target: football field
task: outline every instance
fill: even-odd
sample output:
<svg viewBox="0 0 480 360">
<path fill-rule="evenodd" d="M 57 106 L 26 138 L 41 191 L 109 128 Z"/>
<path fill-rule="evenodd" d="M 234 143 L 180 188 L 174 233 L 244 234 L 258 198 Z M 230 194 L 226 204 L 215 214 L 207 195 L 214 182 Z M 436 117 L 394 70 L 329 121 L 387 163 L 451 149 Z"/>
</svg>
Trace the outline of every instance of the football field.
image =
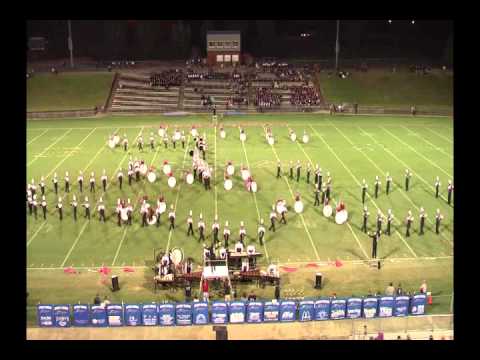
<svg viewBox="0 0 480 360">
<path fill-rule="evenodd" d="M 370 213 L 368 229 L 375 230 L 377 210 L 385 213 L 391 208 L 395 217 L 391 236 L 382 235 L 378 247 L 378 258 L 383 259 L 425 262 L 453 258 L 453 206 L 447 204 L 447 182 L 453 179 L 453 120 L 447 117 L 333 116 L 316 114 L 288 115 L 219 116 L 217 125 L 225 128 L 226 138 L 222 139 L 209 114 L 181 117 L 147 116 L 27 121 L 27 183 L 34 179 L 37 187 L 41 176 L 45 177 L 48 208 L 47 220 L 43 220 L 40 206 L 37 219 L 27 214 L 27 267 L 30 274 L 47 270 L 58 270 L 57 276 L 63 276 L 63 268 L 87 269 L 107 266 L 113 268 L 128 266 L 145 267 L 152 265 L 154 249 L 180 248 L 186 257 L 192 257 L 196 264 L 201 264 L 203 243 L 199 242 L 196 224 L 201 212 L 206 222 L 206 244 L 212 241 L 211 227 L 216 213 L 219 218 L 221 235 L 225 221 L 229 221 L 232 233 L 230 247 L 237 241 L 240 221 L 244 221 L 247 232 L 246 244 L 253 244 L 263 255 L 260 262 L 263 267 L 271 263 L 288 265 L 339 260 L 345 263 L 363 262 L 371 257 L 372 240 L 361 230 L 362 220 L 361 183 L 364 178 L 369 186 L 365 203 Z M 314 207 L 313 169 L 309 185 L 306 181 L 306 164 L 314 168 L 317 163 L 322 169 L 324 182 L 328 171 L 332 179 L 332 198 L 334 203 L 343 200 L 349 213 L 348 222 L 342 226 L 323 216 L 322 207 Z M 184 179 L 184 171 L 191 170 L 192 162 L 189 152 L 194 146 L 190 130 L 193 123 L 206 138 L 208 145 L 206 160 L 213 169 L 211 190 L 207 191 L 198 181 L 189 186 Z M 142 228 L 139 199 L 146 195 L 154 207 L 159 194 L 165 195 L 168 209 L 173 204 L 176 210 L 176 228 L 169 232 L 167 215 L 163 214 L 160 227 L 152 226 Z M 285 199 L 288 206 L 287 225 L 277 224 L 276 232 L 267 231 L 263 247 L 257 237 L 258 219 L 263 218 L 268 229 L 270 208 L 279 199 Z M 153 184 L 144 179 L 129 186 L 126 174 L 130 155 L 156 168 L 157 180 Z M 185 131 L 188 143 L 184 150 L 179 142 L 174 150 L 170 142 L 167 150 L 158 139 L 157 131 L 160 124 L 167 124 L 170 136 L 175 126 Z M 135 207 L 132 226 L 117 226 L 115 209 L 118 198 L 131 200 Z M 70 204 L 74 193 L 81 204 L 84 196 L 88 196 L 92 207 L 91 221 L 84 218 L 84 210 L 79 206 L 78 221 L 74 222 Z M 112 149 L 107 146 L 108 137 L 115 132 L 127 135 L 130 147 L 127 153 L 120 147 Z M 241 165 L 247 166 L 258 185 L 258 190 L 255 194 L 246 190 L 239 170 Z M 59 195 L 64 199 L 64 219 L 59 221 L 52 181 L 55 172 L 59 179 Z M 225 191 L 223 174 L 228 161 L 232 161 L 235 167 L 232 190 Z M 169 161 L 177 181 L 175 188 L 168 188 L 167 178 L 161 170 L 164 160 Z M 99 222 L 95 204 L 102 195 L 105 203 L 107 223 Z M 289 178 L 289 164 L 299 160 L 302 166 L 300 180 Z M 419 235 L 419 210 L 422 206 L 428 215 L 424 235 Z M 190 209 L 193 213 L 195 237 L 188 237 L 186 220 Z M 405 218 L 409 209 L 415 218 L 410 236 L 406 237 Z M 265 141 L 264 124 L 271 126 L 276 143 L 272 146 Z M 435 234 L 435 212 L 438 207 L 444 217 L 439 235 Z M 300 194 L 304 207 L 303 213 L 297 215 L 293 208 L 295 194 Z M 385 176 L 388 171 L 394 179 L 390 195 L 385 194 Z M 89 193 L 88 180 L 92 170 L 96 177 L 96 193 Z M 142 132 L 145 144 L 143 153 L 136 148 L 134 140 Z M 409 192 L 404 189 L 406 168 L 413 172 Z M 70 176 L 71 192 L 65 194 L 63 179 L 67 170 Z M 108 177 L 107 191 L 103 194 L 100 179 L 104 168 Z M 77 180 L 79 170 L 84 172 L 84 191 L 80 195 Z M 374 197 L 374 181 L 377 174 L 382 182 L 378 198 Z M 119 168 L 123 169 L 124 178 L 123 190 L 119 189 L 116 177 Z M 437 175 L 441 182 L 440 198 L 435 198 L 434 183 Z M 247 139 L 243 144 L 239 139 L 238 125 L 246 129 Z M 151 131 L 155 136 L 157 146 L 153 152 L 148 144 Z M 276 179 L 277 164 L 280 160 L 284 175 Z M 289 137 L 289 128 L 296 132 L 298 140 L 293 143 Z M 304 131 L 310 136 L 308 144 L 301 141 Z"/>
</svg>

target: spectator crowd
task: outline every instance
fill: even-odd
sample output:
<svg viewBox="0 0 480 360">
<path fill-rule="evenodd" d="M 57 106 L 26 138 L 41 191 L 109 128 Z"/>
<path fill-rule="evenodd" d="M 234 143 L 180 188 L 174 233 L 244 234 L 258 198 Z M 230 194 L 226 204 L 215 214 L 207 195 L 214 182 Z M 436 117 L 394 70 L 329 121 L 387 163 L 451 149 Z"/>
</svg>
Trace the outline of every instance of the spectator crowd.
<svg viewBox="0 0 480 360">
<path fill-rule="evenodd" d="M 182 73 L 178 68 L 173 70 L 167 70 L 160 73 L 152 74 L 150 78 L 150 86 L 155 87 L 164 87 L 168 90 L 169 86 L 180 86 L 182 81 Z"/>
<path fill-rule="evenodd" d="M 262 87 L 264 88 L 257 88 L 256 93 L 255 102 L 255 106 L 260 107 L 269 107 L 267 108 L 279 106 L 281 105 L 281 95 L 279 94 L 272 93 L 271 89 L 266 88 Z"/>
<path fill-rule="evenodd" d="M 310 106 L 319 104 L 319 98 L 318 94 L 313 87 L 290 87 L 291 94 L 290 101 L 292 105 L 296 105 L 297 106 L 301 105 L 306 106 Z"/>
</svg>

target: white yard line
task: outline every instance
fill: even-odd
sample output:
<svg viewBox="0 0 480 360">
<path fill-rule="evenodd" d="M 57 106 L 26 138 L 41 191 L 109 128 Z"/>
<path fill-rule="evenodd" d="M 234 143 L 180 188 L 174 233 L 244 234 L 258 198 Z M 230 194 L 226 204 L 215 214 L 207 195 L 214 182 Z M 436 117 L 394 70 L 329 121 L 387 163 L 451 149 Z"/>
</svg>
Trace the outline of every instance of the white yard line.
<svg viewBox="0 0 480 360">
<path fill-rule="evenodd" d="M 367 159 L 371 163 L 383 174 L 386 172 L 380 168 L 364 151 L 357 148 L 356 150 L 363 154 Z M 402 196 L 408 200 L 416 209 L 419 212 L 419 208 L 405 192 L 401 191 L 399 191 Z M 353 146 L 355 146 L 355 144 L 343 133 L 337 127 L 337 131 Z M 453 245 L 453 244 L 442 232 L 441 235 L 448 241 Z M 428 217 L 427 220 L 428 222 L 433 225 L 433 223 Z"/>
<path fill-rule="evenodd" d="M 366 259 L 370 259 L 368 255 L 361 244 L 357 236 L 353 230 L 349 222 L 345 222 L 352 233 L 355 239 L 361 250 L 365 256 Z M 303 148 L 303 147 L 297 140 L 296 142 L 297 144 L 300 148 L 307 158 L 311 166 L 314 167 L 314 163 L 313 162 L 309 156 L 305 151 Z"/>
<path fill-rule="evenodd" d="M 89 221 L 85 221 L 85 222 L 79 234 L 78 234 L 76 239 L 71 247 L 68 252 L 60 266 L 62 268 L 63 268 L 70 255 L 75 247 L 80 238 L 84 231 L 86 227 L 89 223 Z"/>
<path fill-rule="evenodd" d="M 389 131 L 384 127 L 382 126 L 378 126 L 381 128 L 386 132 L 396 139 L 398 141 L 408 147 L 418 155 L 424 159 L 432 165 L 437 168 L 445 174 L 449 176 L 450 178 L 454 177 L 449 173 L 444 170 L 439 166 L 419 152 L 414 148 L 410 145 L 406 143 L 399 138 L 394 134 Z"/>
<path fill-rule="evenodd" d="M 447 141 L 452 144 L 453 144 L 453 141 L 450 139 L 437 132 L 432 130 L 432 129 L 428 127 L 423 127 L 427 130 L 431 132 L 441 138 Z"/>
<path fill-rule="evenodd" d="M 81 171 L 84 172 L 88 169 L 88 168 L 98 156 L 101 153 L 106 149 L 106 145 L 104 144 L 103 144 L 94 156 L 85 167 L 85 169 Z M 116 128 L 115 132 L 118 132 L 120 128 Z"/>
<path fill-rule="evenodd" d="M 257 213 L 257 219 L 259 225 L 261 217 L 261 216 L 258 205 L 255 192 L 252 192 L 256 209 Z M 245 146 L 244 141 L 239 141 L 242 143 L 242 147 L 244 152 L 247 165 L 247 166 L 250 172 L 250 166 Z M 269 261 L 269 257 L 268 252 L 266 246 L 266 238 L 263 242 L 263 246 L 265 253 L 267 261 L 268 263 Z"/>
<path fill-rule="evenodd" d="M 400 159 L 391 151 L 387 148 L 385 147 L 381 147 L 385 150 L 384 151 L 388 153 L 400 163 L 405 167 L 411 169 L 405 162 Z M 420 175 L 416 173 L 415 176 L 417 177 L 429 187 L 435 190 L 435 186 L 431 184 L 430 184 Z M 376 139 L 371 135 L 366 132 L 359 126 L 358 127 L 359 129 L 372 139 L 375 143 L 380 145 Z M 440 197 L 446 201 L 448 200 L 444 197 L 445 196 L 440 195 L 439 194 Z"/>
<path fill-rule="evenodd" d="M 408 131 L 413 134 L 417 137 L 421 139 L 436 150 L 449 157 L 452 159 L 453 159 L 453 155 L 450 154 L 442 150 L 441 148 L 427 140 L 424 137 L 417 133 L 402 125 L 401 126 Z"/>
<path fill-rule="evenodd" d="M 355 176 L 350 170 L 343 162 L 319 133 L 315 130 L 313 126 L 310 125 L 311 128 L 315 133 L 324 143 L 330 151 L 337 159 L 345 169 L 352 177 L 359 187 L 361 187 L 361 184 Z M 407 247 L 414 257 L 418 257 L 417 255 L 401 235 L 396 229 L 395 232 L 400 238 Z M 376 208 L 381 211 L 382 215 L 383 213 L 371 196 L 367 193 L 368 196 Z M 331 124 L 335 127 L 333 123 Z"/>
<path fill-rule="evenodd" d="M 44 221 L 41 225 L 36 231 L 27 243 L 27 248 L 39 232 L 47 222 L 48 221 Z"/>
<path fill-rule="evenodd" d="M 34 142 L 37 139 L 46 133 L 49 129 L 44 130 L 41 134 L 40 134 L 35 137 L 27 143 L 27 146 Z"/>
<path fill-rule="evenodd" d="M 73 130 L 74 129 L 70 129 L 67 131 L 51 144 L 46 148 L 39 154 L 34 156 L 34 159 L 27 163 L 27 167 L 28 167 L 40 157 L 52 147 L 61 140 Z"/>
<path fill-rule="evenodd" d="M 185 161 L 188 148 L 188 146 L 190 139 L 190 135 L 188 135 L 186 145 L 183 159 L 182 164 L 182 170 L 184 167 Z M 177 193 L 174 208 L 176 213 L 178 201 L 182 183 L 180 183 L 178 189 Z M 169 232 L 169 236 L 167 241 L 166 252 L 168 253 L 170 245 L 171 239 L 173 232 L 172 228 Z"/>
<path fill-rule="evenodd" d="M 301 215 L 301 213 L 297 215 L 299 215 L 301 219 L 306 233 L 310 241 L 315 254 L 317 260 L 320 260 L 320 258 L 317 250 L 315 246 L 311 235 L 307 227 L 302 213 Z M 293 199 L 295 199 L 295 196 L 293 192 L 289 183 L 288 179 L 282 174 L 282 177 L 285 181 L 289 189 L 289 191 Z M 282 162 L 281 161 L 273 145 L 270 145 L 273 152 L 278 162 Z"/>
</svg>

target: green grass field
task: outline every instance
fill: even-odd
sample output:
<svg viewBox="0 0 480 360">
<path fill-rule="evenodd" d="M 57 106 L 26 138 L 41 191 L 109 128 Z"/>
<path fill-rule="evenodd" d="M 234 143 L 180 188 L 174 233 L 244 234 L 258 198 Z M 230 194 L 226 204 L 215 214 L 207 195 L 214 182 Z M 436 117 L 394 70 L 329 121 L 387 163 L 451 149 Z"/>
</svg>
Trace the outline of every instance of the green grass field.
<svg viewBox="0 0 480 360">
<path fill-rule="evenodd" d="M 32 78 L 27 81 L 27 111 L 31 112 L 38 111 L 71 110 L 84 109 L 92 109 L 96 106 L 103 106 L 108 95 L 114 74 L 108 72 L 74 73 L 66 73 L 60 72 L 57 76 L 50 73 L 43 73 L 37 74 Z"/>
<path fill-rule="evenodd" d="M 107 286 L 97 274 L 87 272 L 104 264 L 120 274 L 123 266 L 140 266 L 135 273 L 122 275 L 128 283 L 116 296 L 124 300 L 146 301 L 173 296 L 168 292 L 153 293 L 150 269 L 140 267 L 151 266 L 154 248 L 181 248 L 186 256 L 201 262 L 202 246 L 198 239 L 186 236 L 186 220 L 189 210 L 193 210 L 195 225 L 201 211 L 206 221 L 208 244 L 211 239 L 211 225 L 216 212 L 219 216 L 222 231 L 225 220 L 230 221 L 233 239 L 238 238 L 239 221 L 244 221 L 247 229 L 247 243 L 253 243 L 264 255 L 260 265 L 265 266 L 272 262 L 300 267 L 311 262 L 327 263 L 339 258 L 345 265 L 341 269 L 331 268 L 327 290 L 338 294 L 365 293 L 370 289 L 382 291 L 389 281 L 401 282 L 407 290 L 416 290 L 423 279 L 431 283 L 434 294 L 448 295 L 453 292 L 453 208 L 446 203 L 446 184 L 453 175 L 453 123 L 451 118 L 301 115 L 260 115 L 223 118 L 228 138 L 221 139 L 209 116 L 173 117 L 147 116 L 31 121 L 27 122 L 27 182 L 46 176 L 49 215 L 44 222 L 40 208 L 38 220 L 27 214 L 27 254 L 29 303 L 90 301 L 96 292 L 107 293 Z M 152 152 L 147 146 L 142 154 L 132 146 L 131 155 L 157 167 L 157 183 L 151 184 L 144 180 L 129 187 L 126 181 L 121 192 L 116 183 L 116 169 L 122 167 L 126 175 L 128 156 L 121 148 L 111 149 L 105 145 L 109 135 L 116 131 L 127 134 L 131 145 L 141 130 L 147 143 L 151 130 L 156 136 L 159 123 L 180 126 L 188 133 L 192 124 L 199 125 L 201 134 L 205 131 L 208 143 L 207 161 L 215 168 L 211 191 L 206 191 L 198 182 L 189 186 L 180 177 L 183 169 L 191 169 L 191 159 L 181 147 L 164 149 L 163 145 Z M 134 212 L 134 224 L 130 227 L 117 227 L 114 210 L 117 197 L 136 199 L 144 195 L 155 198 L 164 193 L 168 205 L 176 204 L 176 229 L 170 233 L 164 217 L 161 227 L 142 228 L 138 206 Z M 76 179 L 79 170 L 96 172 L 98 186 L 102 169 L 106 169 L 110 183 L 106 193 L 87 194 L 93 205 L 102 195 L 107 204 L 107 223 L 99 223 L 96 211 L 90 221 L 83 219 L 83 209 L 77 222 L 73 221 L 69 204 L 73 193 L 79 195 Z M 366 202 L 370 212 L 369 228 L 374 230 L 377 208 L 385 212 L 391 207 L 397 219 L 392 236 L 382 236 L 378 251 L 379 257 L 392 264 L 374 272 L 365 262 L 371 254 L 371 239 L 361 231 L 362 211 L 360 183 L 364 177 L 368 182 L 370 196 Z M 337 225 L 332 218 L 324 218 L 321 207 L 313 207 L 313 185 L 305 182 L 305 167 L 309 162 L 332 174 L 332 199 L 344 201 L 349 212 L 347 225 Z M 264 246 L 260 246 L 256 237 L 258 218 L 263 217 L 267 223 L 271 206 L 278 199 L 286 199 L 290 208 L 287 225 L 279 225 L 275 233 L 267 232 Z M 292 289 L 305 289 L 304 295 L 309 297 L 313 274 L 301 271 L 282 275 Z M 54 172 L 58 173 L 65 206 L 64 220 L 60 222 L 55 208 L 56 200 L 51 181 Z M 256 194 L 246 192 L 238 170 L 241 164 L 248 165 L 260 188 Z M 393 190 L 388 197 L 383 186 L 378 199 L 373 199 L 374 177 L 379 175 L 384 186 L 386 172 L 390 172 L 394 181 Z M 230 159 L 236 167 L 233 190 L 227 192 L 223 187 L 223 168 Z M 170 160 L 178 184 L 173 190 L 167 187 L 166 178 L 160 170 L 164 160 Z M 302 175 L 299 183 L 287 177 L 288 162 L 302 162 Z M 418 235 L 418 207 L 425 207 L 428 217 L 425 236 Z M 304 130 L 311 136 L 308 144 L 290 142 L 287 125 L 301 137 Z M 415 216 L 412 236 L 406 239 L 404 219 L 409 209 Z M 434 233 L 434 213 L 438 207 L 445 217 L 439 236 Z M 302 215 L 293 212 L 293 196 L 299 192 L 306 207 Z M 262 125 L 272 123 L 275 145 L 266 144 Z M 403 190 L 404 174 L 407 167 L 413 172 L 410 191 Z M 72 192 L 64 194 L 63 177 L 66 170 L 71 174 Z M 441 198 L 435 199 L 433 184 L 437 175 L 442 181 Z M 248 138 L 243 146 L 239 139 L 238 124 L 245 126 Z M 69 266 L 80 269 L 81 275 L 64 275 L 63 268 Z M 285 177 L 276 180 L 276 162 L 282 162 Z M 265 297 L 273 296 L 273 290 L 266 288 Z M 439 311 L 449 311 L 447 302 Z M 189 136 L 188 150 L 194 144 Z"/>
<path fill-rule="evenodd" d="M 453 75 L 436 70 L 427 76 L 420 76 L 410 73 L 406 68 L 399 68 L 396 73 L 383 69 L 379 70 L 375 69 L 370 70 L 366 73 L 356 71 L 346 80 L 333 75 L 329 77 L 327 73 L 321 73 L 318 77 L 323 94 L 328 102 L 340 103 L 344 102 L 351 103 L 357 103 L 361 105 L 374 105 L 392 107 L 409 107 L 414 104 L 423 110 L 436 109 L 453 110 Z"/>
</svg>

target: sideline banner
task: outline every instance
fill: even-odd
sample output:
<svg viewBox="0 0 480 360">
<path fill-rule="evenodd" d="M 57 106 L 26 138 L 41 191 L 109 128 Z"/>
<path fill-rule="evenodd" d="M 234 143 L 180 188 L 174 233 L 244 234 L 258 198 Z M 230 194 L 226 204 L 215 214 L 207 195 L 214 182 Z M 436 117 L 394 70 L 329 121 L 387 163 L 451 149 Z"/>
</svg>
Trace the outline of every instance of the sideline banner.
<svg viewBox="0 0 480 360">
<path fill-rule="evenodd" d="M 294 301 L 286 300 L 282 300 L 280 303 L 280 321 L 283 322 L 291 322 L 296 320 L 296 302 Z"/>
<path fill-rule="evenodd" d="M 392 296 L 384 296 L 379 298 L 379 317 L 390 317 L 393 315 L 394 297 Z"/>
<path fill-rule="evenodd" d="M 314 302 L 313 300 L 303 300 L 305 301 L 300 301 L 299 306 L 299 313 L 298 320 L 302 322 L 315 320 L 314 319 L 315 315 Z"/>
<path fill-rule="evenodd" d="M 263 302 L 257 301 L 252 301 L 254 302 L 249 302 L 247 305 L 247 322 L 250 323 L 258 323 L 263 322 L 263 306 L 264 308 Z"/>
<path fill-rule="evenodd" d="M 331 305 L 330 318 L 333 319 L 344 319 L 346 315 L 346 300 L 344 299 L 332 299 L 331 301 Z"/>
<path fill-rule="evenodd" d="M 125 325 L 128 326 L 137 326 L 141 325 L 141 320 L 142 318 L 141 313 L 141 309 L 140 305 L 136 304 L 125 304 L 124 307 L 124 317 Z"/>
<path fill-rule="evenodd" d="M 92 326 L 99 327 L 105 327 L 108 325 L 107 320 L 107 313 L 105 307 L 104 307 L 100 305 L 91 305 L 90 307 L 91 321 Z"/>
<path fill-rule="evenodd" d="M 234 301 L 229 304 L 228 308 L 229 312 L 229 322 L 232 323 L 244 323 L 245 321 L 246 304 L 242 301 Z"/>
<path fill-rule="evenodd" d="M 347 301 L 347 318 L 359 318 L 361 317 L 362 309 L 362 299 L 360 298 L 349 298 Z"/>
<path fill-rule="evenodd" d="M 323 298 L 325 299 L 320 299 L 315 301 L 314 303 L 315 313 L 315 320 L 328 320 L 329 318 L 330 312 L 330 308 L 331 300 L 327 298 Z"/>
<path fill-rule="evenodd" d="M 54 305 L 53 309 L 54 317 L 54 323 L 55 327 L 69 327 L 71 326 L 70 315 L 70 305 L 66 304 L 62 304 L 64 305 Z"/>
<path fill-rule="evenodd" d="M 215 302 L 212 304 L 211 311 L 211 323 L 216 324 L 226 324 L 228 320 L 227 307 L 227 303 L 225 302 Z"/>
<path fill-rule="evenodd" d="M 265 322 L 275 322 L 279 321 L 279 303 L 276 301 L 269 301 L 264 303 L 264 307 L 263 320 Z"/>
<path fill-rule="evenodd" d="M 86 304 L 75 304 L 77 305 L 73 305 L 73 326 L 78 327 L 85 327 L 90 325 L 90 317 L 89 306 Z"/>
<path fill-rule="evenodd" d="M 175 310 L 176 324 L 179 325 L 191 325 L 192 323 L 192 305 L 189 303 L 179 303 L 181 304 L 176 304 Z"/>
<path fill-rule="evenodd" d="M 37 314 L 38 322 L 39 326 L 44 327 L 53 327 L 54 325 L 54 320 L 53 305 L 37 305 Z"/>
<path fill-rule="evenodd" d="M 408 315 L 410 299 L 410 297 L 406 296 L 397 296 L 395 299 L 395 305 L 394 316 L 400 317 Z"/>
<path fill-rule="evenodd" d="M 158 323 L 158 308 L 157 304 L 143 304 L 142 307 L 142 322 L 144 326 L 156 326 Z"/>
<path fill-rule="evenodd" d="M 375 297 L 368 297 L 364 299 L 363 300 L 363 317 L 366 318 L 373 318 L 377 316 L 378 306 L 378 299 Z"/>
<path fill-rule="evenodd" d="M 123 306 L 120 304 L 111 304 L 107 306 L 107 313 L 108 325 L 113 327 L 122 326 L 124 325 L 123 312 Z"/>
<path fill-rule="evenodd" d="M 159 304 L 158 308 L 159 324 L 161 326 L 173 326 L 175 323 L 175 305 L 172 303 L 166 303 L 164 304 Z"/>
<path fill-rule="evenodd" d="M 197 325 L 201 325 L 208 324 L 208 318 L 209 314 L 208 303 L 206 302 L 200 302 L 196 303 L 193 303 L 193 324 Z"/>
<path fill-rule="evenodd" d="M 423 315 L 425 312 L 426 298 L 426 294 L 417 294 L 419 295 L 415 295 L 412 297 L 411 314 L 414 315 Z"/>
</svg>

